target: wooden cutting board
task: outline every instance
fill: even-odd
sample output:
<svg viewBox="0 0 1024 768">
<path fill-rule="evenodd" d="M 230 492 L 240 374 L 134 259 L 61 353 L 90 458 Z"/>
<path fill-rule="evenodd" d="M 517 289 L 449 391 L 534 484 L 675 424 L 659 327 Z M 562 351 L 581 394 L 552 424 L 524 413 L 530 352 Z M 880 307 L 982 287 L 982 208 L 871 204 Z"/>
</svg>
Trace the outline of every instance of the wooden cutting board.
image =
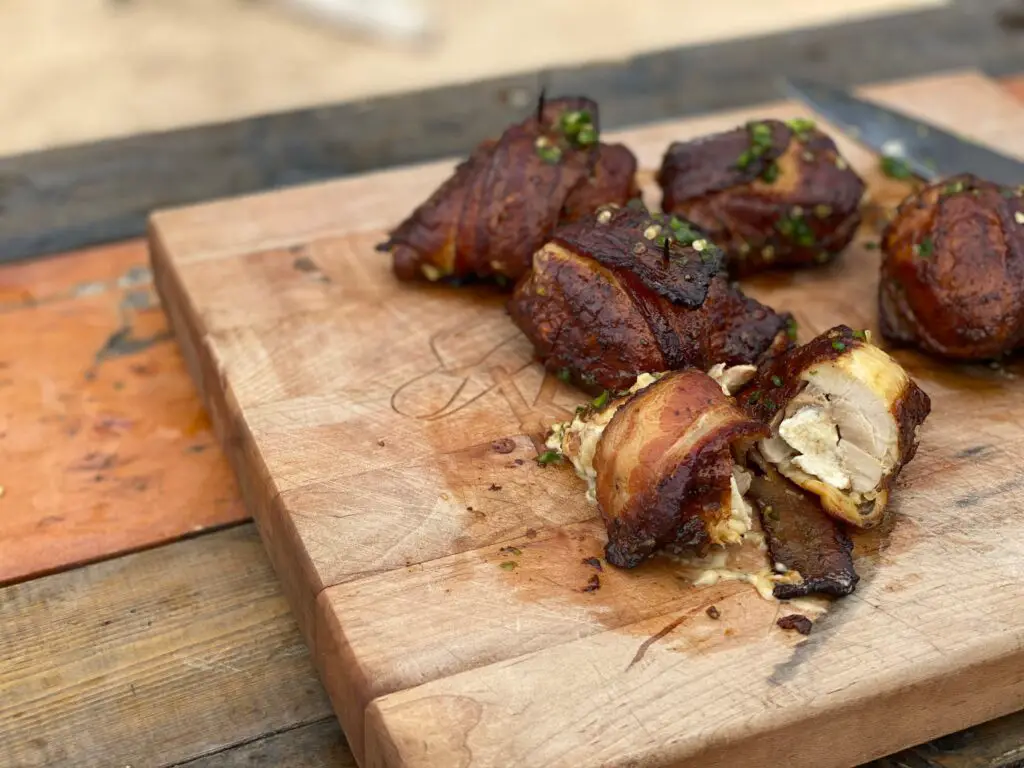
<svg viewBox="0 0 1024 768">
<path fill-rule="evenodd" d="M 788 610 L 738 581 L 694 588 L 672 563 L 651 563 L 628 573 L 605 566 L 597 591 L 582 591 L 596 571 L 581 560 L 602 554 L 604 532 L 571 469 L 537 466 L 530 434 L 570 412 L 583 396 L 542 371 L 493 292 L 397 284 L 374 244 L 450 172 L 454 161 L 156 213 L 151 221 L 151 255 L 161 296 L 355 754 L 363 766 L 784 766 L 815 768 L 852 765 L 1024 707 L 1024 464 L 1024 365 L 941 367 L 911 352 L 897 355 L 934 399 L 918 456 L 905 472 L 886 529 L 856 538 L 859 590 L 830 607 L 807 638 L 777 629 L 775 619 Z M 876 253 L 863 245 L 877 237 L 869 220 L 859 241 L 833 267 L 748 282 L 750 293 L 798 316 L 802 341 L 838 322 L 875 329 Z M 879 100 L 1024 155 L 1024 109 L 979 74 L 960 73 L 868 89 Z M 658 203 L 651 175 L 669 141 L 730 127 L 751 117 L 807 115 L 793 104 L 777 105 L 618 132 L 641 159 L 648 202 Z M 841 138 L 842 150 L 868 180 L 875 202 L 893 204 L 908 188 L 878 175 L 876 158 Z"/>
</svg>

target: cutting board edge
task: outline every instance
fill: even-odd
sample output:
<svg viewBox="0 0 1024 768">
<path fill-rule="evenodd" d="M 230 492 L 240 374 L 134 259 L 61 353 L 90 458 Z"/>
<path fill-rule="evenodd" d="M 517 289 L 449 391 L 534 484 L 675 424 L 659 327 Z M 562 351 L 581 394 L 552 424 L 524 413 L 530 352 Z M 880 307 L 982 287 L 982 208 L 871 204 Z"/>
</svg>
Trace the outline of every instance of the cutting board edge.
<svg viewBox="0 0 1024 768">
<path fill-rule="evenodd" d="M 162 238 L 159 221 L 150 221 L 147 240 L 154 285 L 188 370 L 237 481 L 246 508 L 255 521 L 262 540 L 302 634 L 316 661 L 315 600 L 321 589 L 306 590 L 303 579 L 316 586 L 319 580 L 290 518 L 281 508 L 280 499 L 234 397 L 230 385 L 222 375 L 202 318 L 190 300 Z M 220 381 L 221 387 L 209 386 L 211 381 Z"/>
<path fill-rule="evenodd" d="M 1019 672 L 1024 659 L 1024 637 L 1008 643 L 1010 652 L 985 658 L 965 667 L 935 668 L 933 674 L 904 687 L 837 700 L 834 706 L 820 709 L 807 719 L 778 718 L 768 724 L 774 726 L 755 733 L 740 726 L 714 741 L 658 758 L 656 744 L 645 754 L 630 753 L 618 762 L 604 754 L 591 763 L 572 756 L 573 768 L 603 768 L 640 761 L 652 768 L 732 768 L 750 765 L 778 765 L 782 754 L 787 756 L 786 768 L 850 768 L 1024 709 L 1024 679 Z M 459 694 L 437 688 L 475 678 L 488 669 L 513 664 L 522 667 L 524 656 L 472 669 L 411 688 L 375 698 L 366 708 L 364 719 L 364 765 L 383 768 L 441 768 L 458 763 L 469 768 L 478 764 L 456 760 L 456 753 L 474 753 L 465 740 L 450 752 L 427 755 L 415 753 L 416 746 L 428 749 L 422 736 L 401 727 L 408 722 L 430 723 L 430 732 L 442 731 L 446 723 L 437 715 L 452 708 L 430 707 L 434 701 L 459 699 Z M 900 729 L 897 715 L 908 711 L 929 712 L 934 701 L 952 700 L 962 705 L 940 708 L 932 719 L 918 718 L 920 725 L 913 731 Z M 468 731 L 449 721 L 449 732 L 468 734 L 483 720 L 481 715 Z M 1006 689 L 979 683 L 985 681 L 1011 681 Z M 490 696 L 499 697 L 502 691 L 484 682 Z M 837 722 L 844 730 L 843 740 L 833 739 Z M 529 657 L 548 654 L 554 647 L 525 655 Z M 800 753 L 792 754 L 793 743 L 800 743 Z M 851 736 L 851 723 L 862 732 Z M 984 656 L 983 649 L 977 649 L 974 654 Z"/>
<path fill-rule="evenodd" d="M 210 377 L 220 377 L 219 368 L 202 318 L 190 300 L 162 238 L 160 219 L 151 219 L 148 229 L 147 241 L 154 284 L 188 370 L 237 481 L 246 508 L 255 521 L 264 548 L 280 583 L 288 605 L 303 638 L 357 763 L 363 766 L 361 733 L 344 727 L 350 718 L 349 696 L 334 683 L 339 674 L 335 667 L 340 663 L 323 646 L 319 598 L 325 591 L 301 541 L 258 453 L 258 449 L 227 381 L 222 381 L 223 394 L 218 396 L 218 388 L 209 386 Z"/>
</svg>

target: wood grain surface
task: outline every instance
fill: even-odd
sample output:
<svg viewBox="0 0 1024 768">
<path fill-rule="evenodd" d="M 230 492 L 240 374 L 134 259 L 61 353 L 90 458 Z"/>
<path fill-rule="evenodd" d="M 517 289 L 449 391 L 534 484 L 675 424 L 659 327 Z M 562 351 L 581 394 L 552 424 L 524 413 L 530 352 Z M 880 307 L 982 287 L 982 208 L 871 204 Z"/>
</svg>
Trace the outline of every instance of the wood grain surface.
<svg viewBox="0 0 1024 768">
<path fill-rule="evenodd" d="M 143 243 L 133 243 L 11 267 L 0 271 L 0 487 L 0 584 L 164 542 L 245 518 L 246 514 L 206 416 L 186 376 L 153 288 Z"/>
<path fill-rule="evenodd" d="M 355 761 L 336 720 L 331 714 L 313 723 L 288 728 L 230 749 L 214 753 L 180 764 L 180 768 L 357 768 Z M 313 677 L 313 684 L 319 686 Z"/>
<path fill-rule="evenodd" d="M 309 674 L 309 653 L 299 637 L 252 525 L 246 525 L 10 587 L 0 592 L 0 721 L 4 736 L 0 740 L 0 765 L 24 768 L 39 766 L 111 767 L 173 765 L 324 718 L 331 711 L 323 691 Z"/>
<path fill-rule="evenodd" d="M 371 245 L 451 169 L 451 162 L 158 214 L 151 235 L 156 280 L 194 376 L 201 388 L 358 760 L 367 765 L 619 764 L 630 761 L 685 765 L 762 764 L 800 741 L 790 766 L 849 765 L 1024 707 L 1024 682 L 1019 678 L 1024 616 L 1017 589 L 1022 559 L 1015 512 L 1023 497 L 1015 453 L 1024 433 L 1013 412 L 1022 392 L 1015 370 L 945 369 L 909 352 L 899 356 L 932 396 L 935 410 L 887 531 L 857 540 L 862 587 L 823 616 L 811 638 L 799 642 L 772 627 L 779 607 L 734 584 L 701 591 L 684 586 L 669 567 L 607 573 L 598 593 L 581 594 L 587 575 L 579 558 L 599 553 L 604 537 L 571 472 L 534 466 L 530 434 L 580 400 L 572 390 L 542 375 L 494 295 L 397 285 Z M 875 97 L 1024 155 L 1024 110 L 992 83 L 971 74 L 877 87 Z M 751 292 L 798 315 L 804 339 L 837 322 L 872 328 L 877 257 L 860 244 L 832 268 L 753 282 Z M 804 113 L 792 105 L 771 106 L 621 133 L 649 172 L 670 140 L 731 126 L 748 117 Z M 869 179 L 876 204 L 896 202 L 907 188 L 879 177 L 876 159 L 843 141 L 845 154 Z M 515 569 L 501 569 L 503 544 L 523 551 Z M 712 600 L 728 618 L 718 625 L 702 615 Z M 832 722 L 843 721 L 847 747 L 835 743 Z M 972 123 L 957 126 L 967 104 Z"/>
</svg>

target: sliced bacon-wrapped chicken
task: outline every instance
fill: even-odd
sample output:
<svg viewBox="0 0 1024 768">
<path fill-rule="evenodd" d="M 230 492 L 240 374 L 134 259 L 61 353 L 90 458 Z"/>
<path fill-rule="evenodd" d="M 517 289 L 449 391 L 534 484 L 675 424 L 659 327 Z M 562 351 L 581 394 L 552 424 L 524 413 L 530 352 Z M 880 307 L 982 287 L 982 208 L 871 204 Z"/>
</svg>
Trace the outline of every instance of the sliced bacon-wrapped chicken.
<svg viewBox="0 0 1024 768">
<path fill-rule="evenodd" d="M 606 202 L 623 203 L 640 195 L 635 181 L 636 159 L 625 146 L 600 143 L 597 104 L 586 98 L 559 98 L 541 102 L 535 115 L 506 129 L 499 139 L 482 142 L 442 185 L 377 247 L 393 256 L 393 271 L 399 279 L 455 282 L 477 278 L 513 282 L 529 269 L 532 254 L 548 239 L 558 224 L 576 219 Z"/>
<path fill-rule="evenodd" d="M 828 263 L 850 243 L 860 222 L 859 206 L 866 185 L 841 156 L 831 138 L 817 129 L 812 121 L 801 119 L 784 122 L 776 120 L 753 121 L 735 129 L 686 142 L 672 143 L 666 153 L 656 179 L 663 190 L 662 210 L 689 219 L 727 252 L 731 274 L 742 276 L 776 267 L 795 267 Z"/>
<path fill-rule="evenodd" d="M 966 174 L 929 186 L 909 196 L 898 208 L 897 214 L 884 231 L 881 245 L 883 254 L 879 292 L 880 330 L 886 339 L 941 357 L 962 360 L 991 360 L 1024 347 L 1024 188 L 1005 188 Z"/>
<path fill-rule="evenodd" d="M 643 376 L 628 393 L 580 410 L 572 421 L 554 426 L 547 445 L 567 458 L 588 483 L 588 496 L 597 503 L 608 532 L 607 561 L 621 567 L 634 567 L 665 546 L 702 549 L 711 544 L 737 543 L 751 527 L 751 508 L 742 497 L 738 483 L 744 482 L 744 474 L 733 462 L 733 447 L 749 444 L 768 434 L 764 424 L 744 414 L 712 378 L 695 369 Z"/>
<path fill-rule="evenodd" d="M 742 412 L 720 382 L 694 369 L 658 374 L 642 374 L 629 390 L 613 398 L 606 394 L 579 410 L 570 421 L 554 425 L 547 441 L 547 448 L 570 461 L 579 476 L 587 482 L 587 499 L 597 504 L 609 535 L 605 556 L 610 564 L 632 569 L 661 549 L 704 554 L 709 547 L 737 545 L 763 532 L 772 560 L 756 573 L 733 572 L 731 578 L 741 577 L 781 600 L 814 593 L 838 596 L 852 593 L 858 579 L 853 567 L 850 542 L 838 523 L 823 512 L 818 498 L 798 488 L 762 460 L 742 466 L 756 451 L 756 444 L 770 436 L 769 425 Z"/>
<path fill-rule="evenodd" d="M 872 528 L 882 521 L 893 484 L 904 466 L 914 457 L 918 443 L 918 430 L 930 412 L 930 398 L 895 360 L 870 341 L 867 334 L 840 325 L 770 361 L 739 395 L 738 401 L 749 415 L 771 426 L 771 436 L 758 441 L 755 458 L 819 498 L 826 513 L 860 528 Z"/>
<path fill-rule="evenodd" d="M 681 219 L 652 213 L 636 204 L 625 207 L 609 205 L 575 223 L 561 227 L 533 257 L 533 270 L 517 286 L 508 306 L 513 321 L 527 335 L 547 369 L 592 391 L 628 389 L 640 374 L 694 367 L 706 372 L 718 366 L 716 377 L 728 376 L 734 388 L 755 371 L 754 367 L 790 345 L 793 322 L 789 313 L 781 314 L 744 295 L 722 270 L 722 252 Z"/>
</svg>

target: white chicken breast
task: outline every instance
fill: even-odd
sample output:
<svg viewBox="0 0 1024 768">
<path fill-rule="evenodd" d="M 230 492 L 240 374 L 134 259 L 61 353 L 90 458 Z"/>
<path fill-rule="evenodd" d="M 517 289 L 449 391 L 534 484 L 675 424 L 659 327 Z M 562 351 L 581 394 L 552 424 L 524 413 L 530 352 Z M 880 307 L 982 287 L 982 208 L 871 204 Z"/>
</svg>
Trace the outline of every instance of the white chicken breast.
<svg viewBox="0 0 1024 768">
<path fill-rule="evenodd" d="M 918 430 L 930 411 L 930 399 L 891 356 L 869 342 L 867 335 L 840 325 L 780 357 L 752 383 L 739 400 L 747 411 L 771 424 L 771 436 L 758 444 L 759 454 L 789 480 L 819 496 L 826 512 L 860 528 L 873 528 L 883 519 L 893 481 L 917 450 Z"/>
</svg>

